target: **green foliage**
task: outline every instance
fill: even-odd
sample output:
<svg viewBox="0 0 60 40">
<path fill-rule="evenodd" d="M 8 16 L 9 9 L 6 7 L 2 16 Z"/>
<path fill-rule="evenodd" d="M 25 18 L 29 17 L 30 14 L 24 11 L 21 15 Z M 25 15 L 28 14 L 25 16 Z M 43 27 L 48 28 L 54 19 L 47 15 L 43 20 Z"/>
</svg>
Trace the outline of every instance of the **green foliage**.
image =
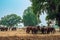
<svg viewBox="0 0 60 40">
<path fill-rule="evenodd" d="M 58 8 L 60 4 L 60 1 L 58 0 L 30 0 L 32 3 L 33 12 L 36 14 L 42 14 L 40 13 L 46 11 L 48 15 L 48 17 L 52 16 L 49 14 L 56 15 L 52 13 L 58 13 L 58 9 L 60 8 Z"/>
<path fill-rule="evenodd" d="M 60 12 L 60 1 L 58 0 L 30 0 L 32 3 L 33 12 L 36 14 L 39 14 L 40 13 L 40 15 L 42 11 L 45 12 L 43 11 L 47 12 L 47 17 L 46 18 L 47 20 L 52 19 L 53 19 L 57 18 L 57 16 Z M 59 18 L 60 18 L 59 16 L 58 19 Z M 38 12 L 39 12 L 39 13 L 38 13 Z"/>
<path fill-rule="evenodd" d="M 39 13 L 37 14 L 41 14 L 41 12 L 44 12 L 45 8 L 46 10 L 47 4 L 46 0 L 30 0 L 32 3 L 33 12 L 36 14 Z"/>
<path fill-rule="evenodd" d="M 37 16 L 33 13 L 33 11 L 31 7 L 28 7 L 24 12 L 23 17 L 23 21 L 25 26 L 35 26 L 39 23 L 40 23 L 38 19 L 37 20 Z"/>
<path fill-rule="evenodd" d="M 48 9 L 46 8 L 51 9 L 55 9 L 55 6 L 60 5 L 60 1 L 58 0 L 30 0 L 32 3 L 33 9 L 36 14 L 38 11 L 41 11 L 41 9 Z M 50 11 L 51 11 L 51 10 L 50 9 Z"/>
<path fill-rule="evenodd" d="M 13 14 L 9 15 L 2 17 L 0 21 L 0 25 L 4 25 L 9 27 L 10 26 L 11 27 L 15 25 L 19 25 L 17 24 L 20 23 L 21 17 L 16 15 L 17 14 Z"/>
<path fill-rule="evenodd" d="M 42 10 L 44 13 L 44 10 L 47 14 L 46 20 L 52 19 L 50 20 L 56 19 L 56 22 L 59 26 L 60 28 L 60 0 L 31 0 L 32 4 L 33 12 L 36 14 L 41 14 Z"/>
</svg>

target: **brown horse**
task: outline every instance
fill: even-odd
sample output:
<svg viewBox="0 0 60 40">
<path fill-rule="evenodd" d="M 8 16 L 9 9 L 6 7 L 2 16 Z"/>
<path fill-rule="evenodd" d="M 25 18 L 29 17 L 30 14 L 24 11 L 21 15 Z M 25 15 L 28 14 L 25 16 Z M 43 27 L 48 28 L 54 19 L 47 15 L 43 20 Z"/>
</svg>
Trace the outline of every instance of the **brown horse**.
<svg viewBox="0 0 60 40">
<path fill-rule="evenodd" d="M 51 27 L 42 27 L 41 29 L 41 33 L 44 34 L 44 33 L 47 34 L 51 33 L 55 33 L 55 28 Z"/>
<path fill-rule="evenodd" d="M 55 28 L 51 27 L 48 27 L 47 29 L 47 33 L 55 33 Z"/>
<path fill-rule="evenodd" d="M 0 30 L 3 31 L 7 31 L 9 29 L 6 27 L 0 27 Z"/>
<path fill-rule="evenodd" d="M 26 28 L 26 33 L 30 33 L 30 30 L 33 28 L 29 26 L 29 27 Z"/>
<path fill-rule="evenodd" d="M 10 30 L 15 31 L 18 29 L 15 27 L 14 27 Z"/>
<path fill-rule="evenodd" d="M 38 33 L 39 30 L 42 34 L 44 34 L 55 33 L 55 28 L 51 27 L 39 27 L 41 26 L 34 27 L 30 26 L 26 28 L 26 32 L 28 33 L 32 32 L 32 34 L 34 34 Z"/>
<path fill-rule="evenodd" d="M 26 28 L 26 32 L 28 33 L 32 32 L 32 34 L 36 34 L 40 29 L 40 27 L 38 26 L 36 27 L 30 26 Z"/>
</svg>

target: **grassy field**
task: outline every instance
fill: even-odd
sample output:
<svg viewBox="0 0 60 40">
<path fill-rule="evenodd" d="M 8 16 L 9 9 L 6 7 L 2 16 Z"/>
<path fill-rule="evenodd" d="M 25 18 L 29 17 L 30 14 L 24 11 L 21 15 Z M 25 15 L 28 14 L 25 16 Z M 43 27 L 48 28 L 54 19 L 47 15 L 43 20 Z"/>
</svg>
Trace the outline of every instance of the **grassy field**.
<svg viewBox="0 0 60 40">
<path fill-rule="evenodd" d="M 60 33 L 58 32 L 57 32 L 54 34 L 30 34 L 32 33 L 28 34 L 24 31 L 26 30 L 20 29 L 16 30 L 18 31 L 0 31 L 0 40 L 60 40 Z"/>
</svg>

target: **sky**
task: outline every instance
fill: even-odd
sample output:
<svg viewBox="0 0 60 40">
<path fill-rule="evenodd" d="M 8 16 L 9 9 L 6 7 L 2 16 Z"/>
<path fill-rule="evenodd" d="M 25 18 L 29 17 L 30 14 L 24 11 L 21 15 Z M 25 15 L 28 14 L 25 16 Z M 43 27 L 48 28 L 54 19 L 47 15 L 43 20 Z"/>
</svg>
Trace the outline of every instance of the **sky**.
<svg viewBox="0 0 60 40">
<path fill-rule="evenodd" d="M 2 17 L 13 13 L 18 15 L 22 17 L 23 15 L 24 10 L 28 7 L 31 6 L 31 2 L 28 0 L 0 0 L 0 19 Z M 45 20 L 46 14 L 44 15 L 42 14 L 40 18 L 42 22 L 41 24 L 42 24 L 46 25 L 46 21 Z"/>
<path fill-rule="evenodd" d="M 44 11 L 44 15 L 43 12 L 40 16 L 41 23 L 40 24 L 41 26 L 45 26 L 43 25 L 47 26 L 47 21 L 45 19 L 47 15 Z"/>
<path fill-rule="evenodd" d="M 27 7 L 31 6 L 31 2 L 28 0 L 0 0 L 0 17 L 1 17 L 8 14 L 14 13 L 20 16 L 22 16 L 24 11 Z"/>
</svg>

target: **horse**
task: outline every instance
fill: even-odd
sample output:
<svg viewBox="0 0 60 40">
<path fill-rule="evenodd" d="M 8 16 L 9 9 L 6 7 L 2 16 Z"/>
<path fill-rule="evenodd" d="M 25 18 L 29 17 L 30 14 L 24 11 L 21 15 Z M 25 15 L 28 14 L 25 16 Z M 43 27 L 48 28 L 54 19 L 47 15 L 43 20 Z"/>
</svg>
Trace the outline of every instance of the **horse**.
<svg viewBox="0 0 60 40">
<path fill-rule="evenodd" d="M 9 29 L 6 27 L 0 27 L 0 30 L 3 31 L 7 31 Z"/>
<path fill-rule="evenodd" d="M 26 28 L 26 32 L 28 33 L 32 32 L 32 34 L 36 34 L 40 29 L 40 27 L 39 26 L 35 27 L 37 26 L 30 26 Z"/>
<path fill-rule="evenodd" d="M 14 27 L 10 30 L 15 31 L 18 29 L 15 27 Z"/>
</svg>

